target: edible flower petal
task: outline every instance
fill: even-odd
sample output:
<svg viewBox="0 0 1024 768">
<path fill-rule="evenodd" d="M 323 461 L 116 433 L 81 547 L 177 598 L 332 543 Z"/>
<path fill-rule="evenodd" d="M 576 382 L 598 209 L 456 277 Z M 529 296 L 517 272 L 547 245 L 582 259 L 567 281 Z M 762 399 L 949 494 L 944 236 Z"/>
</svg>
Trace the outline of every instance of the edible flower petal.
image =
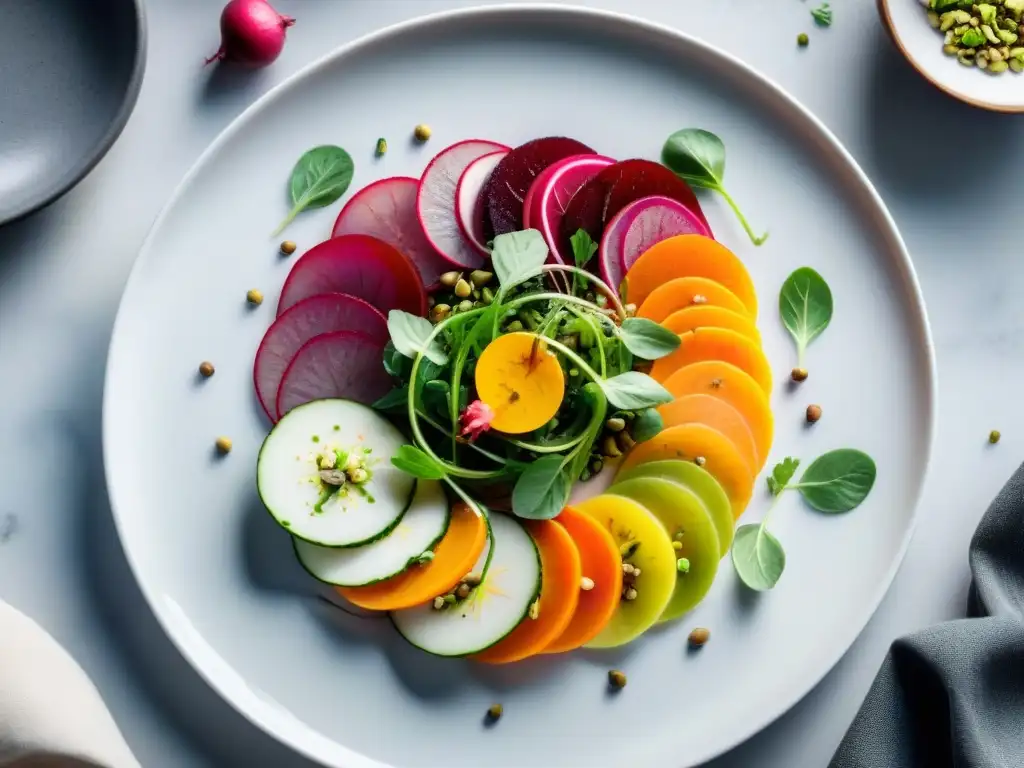
<svg viewBox="0 0 1024 768">
<path fill-rule="evenodd" d="M 491 427 L 491 423 L 495 415 L 493 409 L 481 400 L 476 400 L 470 403 L 460 416 L 460 420 L 462 427 L 460 434 L 464 436 L 469 436 L 470 441 L 476 440 L 482 433 L 488 431 Z"/>
</svg>

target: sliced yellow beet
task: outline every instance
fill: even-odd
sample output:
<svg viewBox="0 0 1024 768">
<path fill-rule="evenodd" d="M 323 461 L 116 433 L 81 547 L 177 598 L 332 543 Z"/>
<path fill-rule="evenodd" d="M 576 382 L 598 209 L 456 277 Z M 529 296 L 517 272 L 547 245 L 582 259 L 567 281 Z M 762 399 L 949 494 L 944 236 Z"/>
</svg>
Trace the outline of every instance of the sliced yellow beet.
<svg viewBox="0 0 1024 768">
<path fill-rule="evenodd" d="M 627 300 L 639 306 L 660 286 L 675 278 L 692 276 L 704 277 L 722 284 L 739 298 L 753 318 L 757 313 L 757 300 L 753 282 L 746 268 L 736 255 L 717 241 L 700 235 L 679 235 L 659 242 L 643 253 L 628 271 L 625 279 Z"/>
<path fill-rule="evenodd" d="M 761 345 L 761 337 L 756 326 L 747 315 L 720 307 L 705 305 L 701 305 L 683 309 L 673 313 L 660 322 L 664 327 L 678 334 L 682 334 L 704 328 L 720 328 L 734 331 L 744 336 L 757 345 Z"/>
<path fill-rule="evenodd" d="M 500 336 L 487 345 L 476 364 L 475 381 L 479 398 L 493 410 L 492 428 L 506 433 L 519 434 L 531 431 L 550 421 L 562 403 L 564 391 L 564 375 L 558 359 L 547 350 L 547 345 L 532 333 L 518 332 Z"/>
<path fill-rule="evenodd" d="M 743 370 L 752 377 L 766 394 L 770 394 L 772 389 L 772 375 L 767 359 L 759 346 L 735 331 L 718 328 L 702 328 L 680 335 L 681 344 L 672 354 L 655 361 L 650 374 L 656 381 L 663 382 L 677 370 L 685 366 L 702 361 L 717 360 L 729 363 Z"/>
<path fill-rule="evenodd" d="M 719 482 L 729 498 L 734 518 L 739 518 L 752 496 L 755 477 L 754 471 L 745 461 L 734 445 L 720 432 L 702 424 L 690 423 L 666 429 L 653 438 L 637 445 L 627 454 L 621 466 L 623 470 L 648 462 L 670 459 L 694 461 L 705 469 Z"/>
<path fill-rule="evenodd" d="M 683 396 L 659 409 L 665 428 L 691 423 L 702 423 L 722 433 L 735 445 L 748 465 L 759 471 L 763 465 L 758 453 L 754 438 L 749 426 L 740 412 L 726 401 L 710 395 L 694 394 Z"/>
<path fill-rule="evenodd" d="M 743 314 L 752 320 L 756 319 L 735 294 L 720 283 L 707 278 L 691 276 L 673 279 L 655 288 L 639 307 L 637 316 L 660 322 L 675 312 L 693 306 L 717 306 Z"/>
<path fill-rule="evenodd" d="M 624 553 L 623 561 L 641 569 L 641 575 L 637 578 L 635 599 L 620 601 L 617 609 L 600 633 L 584 646 L 591 648 L 608 648 L 623 645 L 633 640 L 656 623 L 667 607 L 674 591 L 677 571 L 675 553 L 668 533 L 651 512 L 631 499 L 609 494 L 602 494 L 574 506 L 576 510 L 593 517 L 605 527 Z"/>
<path fill-rule="evenodd" d="M 750 375 L 733 365 L 717 360 L 694 363 L 679 369 L 663 382 L 666 389 L 677 399 L 687 395 L 696 394 L 709 395 L 725 401 L 741 413 L 753 436 L 761 467 L 767 459 L 773 442 L 773 417 L 767 396 Z M 671 418 L 672 403 L 659 407 L 663 420 Z"/>
</svg>

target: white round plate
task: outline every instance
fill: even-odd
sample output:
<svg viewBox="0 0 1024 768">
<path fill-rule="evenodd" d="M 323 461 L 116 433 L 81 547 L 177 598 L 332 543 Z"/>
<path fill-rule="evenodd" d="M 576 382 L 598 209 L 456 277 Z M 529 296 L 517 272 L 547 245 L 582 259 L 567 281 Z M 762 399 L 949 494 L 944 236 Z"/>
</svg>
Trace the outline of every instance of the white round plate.
<svg viewBox="0 0 1024 768">
<path fill-rule="evenodd" d="M 933 354 L 923 304 L 907 252 L 880 198 L 837 140 L 791 97 L 737 60 L 676 31 L 610 13 L 546 6 L 506 6 L 430 16 L 371 35 L 317 62 L 259 100 L 219 137 L 185 178 L 152 230 L 127 285 L 111 343 L 104 406 L 105 463 L 112 505 L 127 557 L 157 617 L 183 654 L 220 694 L 260 727 L 304 754 L 337 768 L 688 767 L 721 753 L 762 728 L 805 695 L 852 643 L 886 592 L 907 546 L 931 446 L 935 403 Z M 775 591 L 757 596 L 741 589 L 727 559 L 707 600 L 685 619 L 614 653 L 577 652 L 498 668 L 430 657 L 406 645 L 386 620 L 353 618 L 313 597 L 320 591 L 296 563 L 288 539 L 260 506 L 255 487 L 255 456 L 268 427 L 252 392 L 252 359 L 290 265 L 269 234 L 287 210 L 286 181 L 303 150 L 331 142 L 350 149 L 358 168 L 350 194 L 381 176 L 420 174 L 433 153 L 452 142 L 478 136 L 512 145 L 552 133 L 579 138 L 607 156 L 657 158 L 668 133 L 688 125 L 707 128 L 722 136 L 729 152 L 727 186 L 753 222 L 772 231 L 767 245 L 753 248 L 719 197 L 701 194 L 716 234 L 746 260 L 761 294 L 760 328 L 778 383 L 773 396 L 778 438 L 768 466 L 790 454 L 808 461 L 830 448 L 852 446 L 871 453 L 879 466 L 876 486 L 863 506 L 844 516 L 816 515 L 790 493 L 773 515 L 773 530 L 788 550 L 787 571 Z M 836 310 L 832 324 L 809 351 L 810 379 L 795 392 L 785 383 L 795 351 L 777 316 L 777 293 L 786 275 L 803 264 L 816 267 L 832 285 Z M 340 205 L 302 214 L 286 234 L 304 249 L 327 236 Z M 686 636 L 695 625 L 711 628 L 713 640 L 697 654 L 686 651 Z M 606 672 L 614 666 L 628 673 L 629 686 L 616 697 L 606 694 Z M 433 137 L 424 147 L 405 140 L 421 121 L 433 126 Z M 820 402 L 825 417 L 810 430 L 803 425 L 807 403 Z M 495 701 L 505 706 L 497 727 L 484 728 L 483 713 Z M 212 450 L 217 435 L 232 437 L 235 450 L 219 459 Z M 758 520 L 769 501 L 758 493 L 745 518 Z M 379 162 L 372 157 L 378 136 L 389 138 L 390 150 Z M 195 368 L 208 358 L 218 371 L 201 382 Z M 262 307 L 245 305 L 250 287 L 265 292 Z"/>
<path fill-rule="evenodd" d="M 1009 71 L 997 76 L 989 75 L 975 67 L 967 67 L 958 63 L 957 59 L 943 52 L 944 34 L 930 26 L 927 16 L 927 8 L 918 0 L 877 0 L 879 14 L 895 44 L 914 69 L 936 87 L 961 101 L 990 111 L 1024 113 L 1024 75 Z"/>
</svg>

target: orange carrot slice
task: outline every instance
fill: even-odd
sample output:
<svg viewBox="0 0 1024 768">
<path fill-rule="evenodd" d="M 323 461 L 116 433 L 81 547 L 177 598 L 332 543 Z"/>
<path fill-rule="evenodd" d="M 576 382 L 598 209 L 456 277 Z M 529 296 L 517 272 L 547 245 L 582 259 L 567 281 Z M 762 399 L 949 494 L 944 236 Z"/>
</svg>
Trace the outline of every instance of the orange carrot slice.
<svg viewBox="0 0 1024 768">
<path fill-rule="evenodd" d="M 621 557 L 615 540 L 600 522 L 590 516 L 567 506 L 555 520 L 566 529 L 580 553 L 582 577 L 590 580 L 594 586 L 587 590 L 581 589 L 577 606 L 569 624 L 561 634 L 544 649 L 543 653 L 560 653 L 578 648 L 596 637 L 611 619 L 621 601 L 622 579 Z"/>
<path fill-rule="evenodd" d="M 663 382 L 677 370 L 693 363 L 710 360 L 719 360 L 732 364 L 748 373 L 759 385 L 766 394 L 770 394 L 772 389 L 772 373 L 766 357 L 758 345 L 735 331 L 719 328 L 700 328 L 680 335 L 681 345 L 671 354 L 655 361 L 650 374 L 656 381 Z"/>
<path fill-rule="evenodd" d="M 491 427 L 505 433 L 518 434 L 533 431 L 551 420 L 561 405 L 564 393 L 564 374 L 558 359 L 547 350 L 547 345 L 532 333 L 519 332 L 502 335 L 488 344 L 476 364 L 475 381 L 479 398 L 494 411 Z"/>
<path fill-rule="evenodd" d="M 676 399 L 689 395 L 707 395 L 723 400 L 735 408 L 743 417 L 752 434 L 762 466 L 769 455 L 773 440 L 773 417 L 767 396 L 750 375 L 733 365 L 717 360 L 694 363 L 679 369 L 662 383 Z M 667 422 L 671 417 L 672 403 L 659 407 L 659 411 Z"/>
<path fill-rule="evenodd" d="M 485 663 L 500 664 L 514 662 L 539 653 L 563 633 L 571 621 L 577 606 L 580 593 L 581 569 L 581 556 L 572 538 L 564 527 L 551 520 L 523 521 L 525 526 L 537 545 L 541 559 L 542 579 L 537 618 L 526 617 L 511 633 L 494 645 L 471 658 Z"/>
<path fill-rule="evenodd" d="M 654 289 L 638 308 L 637 316 L 660 322 L 675 312 L 693 306 L 717 306 L 743 314 L 752 320 L 756 319 L 735 294 L 720 283 L 707 278 L 692 276 L 672 279 Z"/>
<path fill-rule="evenodd" d="M 735 519 L 741 515 L 752 497 L 755 475 L 753 470 L 745 461 L 733 443 L 720 432 L 702 424 L 690 423 L 666 429 L 653 438 L 637 445 L 628 453 L 622 465 L 623 470 L 642 463 L 670 459 L 694 461 L 705 469 L 720 483 L 729 499 Z"/>
<path fill-rule="evenodd" d="M 660 322 L 664 327 L 679 335 L 704 328 L 720 328 L 735 331 L 760 347 L 761 337 L 756 326 L 747 315 L 720 307 L 705 305 L 701 305 L 683 309 L 673 313 Z"/>
<path fill-rule="evenodd" d="M 720 243 L 700 235 L 679 235 L 659 242 L 643 253 L 628 271 L 626 277 L 626 300 L 639 306 L 660 286 L 675 278 L 693 276 L 704 277 L 722 284 L 740 299 L 752 317 L 757 317 L 757 299 L 753 283 L 746 268 L 737 256 Z"/>
<path fill-rule="evenodd" d="M 719 431 L 733 443 L 748 465 L 759 471 L 764 463 L 759 456 L 752 432 L 746 421 L 737 409 L 724 400 L 702 394 L 694 394 L 681 397 L 659 409 L 665 429 L 688 423 L 700 423 Z"/>
<path fill-rule="evenodd" d="M 434 558 L 426 564 L 410 566 L 405 572 L 386 580 L 364 587 L 336 587 L 337 592 L 355 605 L 372 610 L 400 610 L 422 604 L 448 592 L 472 569 L 483 550 L 487 539 L 487 525 L 485 520 L 467 505 L 459 503 L 453 507 L 448 529 L 434 551 Z"/>
</svg>

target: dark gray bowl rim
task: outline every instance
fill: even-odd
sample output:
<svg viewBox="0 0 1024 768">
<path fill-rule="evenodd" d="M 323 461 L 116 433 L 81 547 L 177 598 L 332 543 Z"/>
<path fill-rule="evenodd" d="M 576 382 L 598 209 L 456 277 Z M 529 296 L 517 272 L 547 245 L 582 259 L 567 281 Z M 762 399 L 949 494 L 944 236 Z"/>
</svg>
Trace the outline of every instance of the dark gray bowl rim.
<svg viewBox="0 0 1024 768">
<path fill-rule="evenodd" d="M 121 134 L 135 108 L 140 91 L 146 66 L 147 50 L 147 32 L 145 11 L 142 0 L 132 0 L 136 19 L 137 44 L 132 72 L 119 109 L 100 141 L 95 144 L 90 153 L 80 158 L 76 169 L 72 175 L 34 197 L 29 197 L 6 218 L 0 218 L 0 226 L 17 221 L 49 205 L 78 185 L 108 152 Z"/>
</svg>

